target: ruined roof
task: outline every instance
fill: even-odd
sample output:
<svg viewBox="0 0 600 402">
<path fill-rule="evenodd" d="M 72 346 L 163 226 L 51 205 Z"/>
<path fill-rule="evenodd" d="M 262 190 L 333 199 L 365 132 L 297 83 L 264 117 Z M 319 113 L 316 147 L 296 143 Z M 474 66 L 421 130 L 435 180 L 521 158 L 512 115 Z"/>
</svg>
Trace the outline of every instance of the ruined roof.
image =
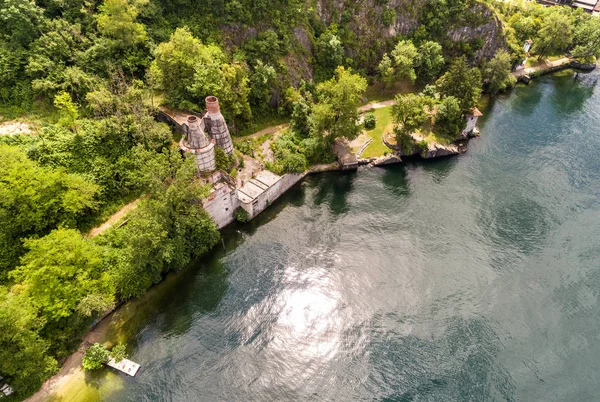
<svg viewBox="0 0 600 402">
<path fill-rule="evenodd" d="M 528 38 L 525 42 L 525 43 L 530 44 L 534 43 L 533 42 L 533 40 L 529 39 Z"/>
<path fill-rule="evenodd" d="M 238 190 L 238 198 L 245 203 L 249 203 L 257 198 L 269 188 L 276 184 L 282 177 L 275 174 L 269 171 L 264 170 L 257 174 L 255 178 L 251 179 Z"/>
<path fill-rule="evenodd" d="M 465 115 L 467 116 L 469 116 L 478 117 L 483 116 L 483 114 L 475 107 L 469 110 L 471 111 Z"/>
</svg>

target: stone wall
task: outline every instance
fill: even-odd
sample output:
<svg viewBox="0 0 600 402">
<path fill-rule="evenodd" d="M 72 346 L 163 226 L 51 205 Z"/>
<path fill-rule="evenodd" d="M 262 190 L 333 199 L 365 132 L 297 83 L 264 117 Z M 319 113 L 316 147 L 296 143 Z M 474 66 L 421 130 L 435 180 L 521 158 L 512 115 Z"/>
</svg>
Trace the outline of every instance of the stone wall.
<svg viewBox="0 0 600 402">
<path fill-rule="evenodd" d="M 205 210 L 213 220 L 219 229 L 223 228 L 234 221 L 234 216 L 233 214 L 235 210 L 240 204 L 237 196 L 237 189 L 231 187 L 227 185 L 223 185 L 214 191 L 207 199 L 203 200 L 203 207 Z"/>
<path fill-rule="evenodd" d="M 250 203 L 239 203 L 249 214 L 251 218 L 253 218 L 262 212 L 295 184 L 305 177 L 306 173 L 296 174 L 286 173 L 273 186 L 271 186 Z"/>
</svg>

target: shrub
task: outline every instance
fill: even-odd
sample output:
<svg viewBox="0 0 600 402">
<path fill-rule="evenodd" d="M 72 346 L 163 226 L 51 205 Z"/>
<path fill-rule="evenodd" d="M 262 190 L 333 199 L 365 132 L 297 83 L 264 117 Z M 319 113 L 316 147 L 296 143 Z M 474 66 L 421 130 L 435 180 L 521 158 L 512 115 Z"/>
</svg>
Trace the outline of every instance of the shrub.
<svg viewBox="0 0 600 402">
<path fill-rule="evenodd" d="M 406 155 L 411 155 L 414 151 L 414 147 L 415 143 L 411 136 L 407 133 L 401 130 L 396 130 L 396 137 L 397 143 L 402 151 Z"/>
<path fill-rule="evenodd" d="M 238 207 L 234 212 L 234 216 L 237 222 L 245 223 L 249 221 L 250 219 L 248 212 L 243 208 L 242 207 Z"/>
<path fill-rule="evenodd" d="M 105 346 L 99 343 L 95 343 L 87 349 L 82 362 L 83 368 L 86 370 L 96 370 L 102 367 L 109 357 L 109 353 Z"/>
<path fill-rule="evenodd" d="M 220 170 L 228 171 L 232 164 L 232 160 L 231 159 L 226 153 L 224 150 L 218 147 L 215 147 L 214 150 L 215 150 L 216 168 Z"/>
<path fill-rule="evenodd" d="M 363 124 L 365 129 L 372 129 L 376 127 L 376 117 L 374 113 L 370 112 L 366 114 L 365 113 Z"/>
<path fill-rule="evenodd" d="M 383 26 L 388 27 L 393 24 L 396 20 L 397 15 L 395 9 L 391 8 L 387 8 L 383 11 L 381 19 Z"/>
<path fill-rule="evenodd" d="M 421 155 L 421 156 L 425 156 L 426 153 L 428 149 L 428 144 L 426 140 L 423 140 L 416 143 L 416 149 L 417 147 L 419 151 Z"/>
<path fill-rule="evenodd" d="M 252 148 L 253 150 L 252 142 L 249 140 L 245 140 L 240 142 L 235 145 L 236 149 L 240 151 L 242 153 L 247 155 L 252 156 Z"/>
<path fill-rule="evenodd" d="M 230 173 L 229 173 L 231 177 L 236 178 L 238 174 L 238 170 L 234 168 L 235 169 L 232 169 Z"/>
<path fill-rule="evenodd" d="M 117 363 L 124 359 L 128 357 L 127 353 L 126 352 L 126 345 L 124 344 L 118 344 L 111 350 L 110 355 L 110 357 L 116 361 Z"/>
</svg>

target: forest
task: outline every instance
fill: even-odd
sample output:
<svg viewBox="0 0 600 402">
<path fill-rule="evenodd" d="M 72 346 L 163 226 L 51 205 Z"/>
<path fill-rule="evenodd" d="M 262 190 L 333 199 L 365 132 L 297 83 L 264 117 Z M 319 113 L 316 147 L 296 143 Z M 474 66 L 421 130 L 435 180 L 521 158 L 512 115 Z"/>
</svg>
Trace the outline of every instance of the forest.
<svg viewBox="0 0 600 402">
<path fill-rule="evenodd" d="M 273 144 L 277 162 L 268 168 L 279 173 L 305 170 L 309 165 L 333 160 L 331 145 L 337 137 L 353 138 L 359 131 L 357 106 L 366 102 L 365 92 L 370 85 L 386 90 L 403 80 L 419 90 L 399 95 L 393 112 L 400 140 L 422 121 L 425 105 L 438 111 L 437 124 L 441 133 L 452 137 L 460 128 L 463 113 L 476 105 L 482 93 L 494 95 L 515 84 L 510 71 L 525 60 L 524 40 L 533 39 L 532 60 L 567 54 L 588 62 L 600 54 L 600 19 L 567 7 L 546 7 L 526 1 L 433 0 L 401 1 L 393 8 L 387 0 L 345 0 L 336 3 L 318 0 L 210 0 L 199 2 L 187 0 L 0 0 L 0 121 L 27 120 L 36 127 L 35 133 L 0 136 L 0 376 L 15 389 L 15 399 L 24 399 L 60 368 L 60 362 L 77 348 L 83 334 L 94 321 L 121 302 L 141 295 L 170 271 L 181 269 L 213 248 L 221 235 L 198 201 L 210 190 L 197 182 L 194 160 L 182 157 L 170 127 L 155 120 L 158 105 L 201 111 L 206 95 L 216 95 L 234 136 L 247 134 L 274 121 L 290 121 L 290 131 Z M 128 202 L 141 200 L 124 225 L 111 228 L 97 237 L 88 232 Z M 464 28 L 475 34 L 472 38 L 455 38 L 447 33 Z M 482 25 L 496 31 L 493 37 L 476 34 Z"/>
</svg>

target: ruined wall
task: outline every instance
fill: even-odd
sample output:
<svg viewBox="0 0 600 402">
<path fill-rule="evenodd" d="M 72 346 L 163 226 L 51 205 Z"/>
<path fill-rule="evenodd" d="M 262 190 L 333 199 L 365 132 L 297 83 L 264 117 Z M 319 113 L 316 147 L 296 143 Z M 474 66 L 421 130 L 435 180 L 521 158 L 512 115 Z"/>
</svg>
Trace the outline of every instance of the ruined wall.
<svg viewBox="0 0 600 402">
<path fill-rule="evenodd" d="M 251 218 L 253 218 L 262 212 L 288 190 L 294 185 L 304 178 L 306 174 L 294 174 L 288 173 L 283 175 L 281 179 L 274 185 L 270 187 L 256 198 L 252 203 L 244 203 L 240 202 L 240 206 L 247 211 Z"/>
<path fill-rule="evenodd" d="M 203 207 L 205 210 L 213 220 L 219 229 L 223 228 L 234 221 L 234 217 L 233 213 L 239 205 L 239 201 L 237 195 L 237 189 L 232 189 L 228 186 L 224 185 L 212 193 L 208 198 L 203 201 Z"/>
</svg>

